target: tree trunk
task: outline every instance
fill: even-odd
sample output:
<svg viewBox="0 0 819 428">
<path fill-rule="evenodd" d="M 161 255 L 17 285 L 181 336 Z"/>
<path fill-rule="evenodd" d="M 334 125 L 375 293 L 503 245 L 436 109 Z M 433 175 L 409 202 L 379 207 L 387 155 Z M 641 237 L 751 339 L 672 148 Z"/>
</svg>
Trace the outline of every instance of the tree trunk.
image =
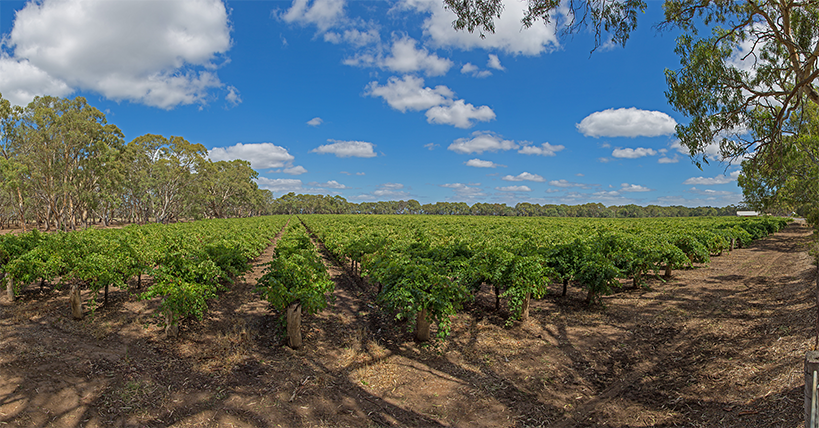
<svg viewBox="0 0 819 428">
<path fill-rule="evenodd" d="M 731 238 L 730 243 L 729 251 L 733 251 L 735 249 L 736 243 L 736 238 Z"/>
<path fill-rule="evenodd" d="M 672 274 L 672 267 L 669 262 L 666 266 L 664 277 L 666 278 L 670 278 Z"/>
<path fill-rule="evenodd" d="M 529 317 L 529 313 L 531 297 L 531 293 L 526 293 L 526 295 L 523 302 L 521 312 L 521 316 L 520 318 L 522 322 L 527 320 Z"/>
<path fill-rule="evenodd" d="M 563 280 L 563 284 L 562 295 L 563 296 L 565 297 L 567 294 L 567 288 L 569 280 L 568 278 L 564 278 Z"/>
<path fill-rule="evenodd" d="M 14 292 L 13 283 L 13 279 L 11 275 L 7 273 L 7 295 L 9 302 L 13 302 L 15 297 Z"/>
<path fill-rule="evenodd" d="M 431 324 L 427 318 L 427 309 L 423 309 L 417 313 L 416 320 L 416 338 L 418 341 L 425 342 L 430 340 L 430 328 Z"/>
<path fill-rule="evenodd" d="M 165 313 L 166 321 L 166 329 L 165 327 L 166 338 L 174 338 L 178 336 L 179 330 L 178 322 L 173 312 L 169 310 Z"/>
<path fill-rule="evenodd" d="M 294 349 L 299 349 L 302 345 L 302 338 L 300 329 L 301 323 L 302 308 L 300 302 L 294 302 L 287 306 L 286 311 L 286 325 L 288 342 L 288 346 Z"/>
<path fill-rule="evenodd" d="M 108 296 L 109 288 L 109 284 L 106 284 L 104 290 L 104 306 L 107 307 L 108 303 Z"/>
<path fill-rule="evenodd" d="M 633 288 L 635 289 L 639 288 L 641 280 L 641 274 L 638 272 L 633 275 Z"/>
<path fill-rule="evenodd" d="M 500 304 L 499 289 L 497 286 L 493 286 L 495 294 L 496 300 L 495 310 L 498 311 L 500 308 Z"/>
<path fill-rule="evenodd" d="M 73 318 L 77 320 L 83 319 L 84 315 L 83 310 L 83 304 L 80 296 L 79 285 L 75 283 L 72 285 L 70 293 L 70 306 Z"/>
<path fill-rule="evenodd" d="M 595 294 L 592 288 L 590 287 L 589 287 L 586 299 L 586 303 L 587 305 L 591 305 L 593 302 L 595 295 Z"/>
</svg>

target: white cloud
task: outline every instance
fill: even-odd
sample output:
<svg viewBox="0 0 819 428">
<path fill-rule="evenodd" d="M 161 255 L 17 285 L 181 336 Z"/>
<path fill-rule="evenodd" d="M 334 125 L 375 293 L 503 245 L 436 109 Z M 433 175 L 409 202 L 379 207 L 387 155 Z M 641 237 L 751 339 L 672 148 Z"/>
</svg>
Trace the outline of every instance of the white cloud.
<svg viewBox="0 0 819 428">
<path fill-rule="evenodd" d="M 370 28 L 365 31 L 362 31 L 354 28 L 346 30 L 342 33 L 332 32 L 328 32 L 323 35 L 325 41 L 335 44 L 339 44 L 345 42 L 360 48 L 369 45 L 380 43 L 380 34 L 377 28 Z"/>
<path fill-rule="evenodd" d="M 238 89 L 233 86 L 227 86 L 228 93 L 225 97 L 226 101 L 234 107 L 241 103 L 242 99 L 238 91 Z"/>
<path fill-rule="evenodd" d="M 653 156 L 658 153 L 653 149 L 640 147 L 635 149 L 630 148 L 620 149 L 616 149 L 612 152 L 612 156 L 616 158 L 623 158 L 634 159 L 646 156 Z"/>
<path fill-rule="evenodd" d="M 208 152 L 208 157 L 214 161 L 228 161 L 238 159 L 245 160 L 251 162 L 251 167 L 256 170 L 260 170 L 289 167 L 289 163 L 293 161 L 294 157 L 284 148 L 271 143 L 257 143 L 247 144 L 237 143 L 236 145 L 227 147 L 215 147 Z"/>
<path fill-rule="evenodd" d="M 311 186 L 322 188 L 337 189 L 348 189 L 350 188 L 334 180 L 330 180 L 330 181 L 323 183 L 313 182 L 307 183 Z"/>
<path fill-rule="evenodd" d="M 480 78 L 484 78 L 492 75 L 492 72 L 488 70 L 480 70 L 480 68 L 470 63 L 465 63 L 462 67 L 460 71 L 463 74 L 470 74 L 474 77 Z"/>
<path fill-rule="evenodd" d="M 344 12 L 345 0 L 313 0 L 311 5 L 309 0 L 294 0 L 291 8 L 279 16 L 287 23 L 296 23 L 302 25 L 315 25 L 322 32 L 326 31 L 331 28 L 345 21 Z"/>
<path fill-rule="evenodd" d="M 307 122 L 305 123 L 309 125 L 310 126 L 317 127 L 323 123 L 323 120 L 319 117 L 315 117 Z"/>
<path fill-rule="evenodd" d="M 26 104 L 33 95 L 65 96 L 77 89 L 93 91 L 115 101 L 126 100 L 166 109 L 181 105 L 207 102 L 213 89 L 222 88 L 229 103 L 236 104 L 241 101 L 237 88 L 223 85 L 213 71 L 231 46 L 230 25 L 225 5 L 219 0 L 157 1 L 112 1 L 45 0 L 29 3 L 16 14 L 12 29 L 3 42 L 14 54 L 0 56 L 0 92 L 18 104 Z"/>
<path fill-rule="evenodd" d="M 564 179 L 559 179 L 561 180 L 555 180 L 549 181 L 549 185 L 557 187 L 566 188 L 576 187 L 585 188 L 588 186 L 582 183 L 570 182 Z"/>
<path fill-rule="evenodd" d="M 423 146 L 424 147 L 431 151 L 438 147 L 439 147 L 439 145 L 434 143 L 428 143 Z"/>
<path fill-rule="evenodd" d="M 426 113 L 427 121 L 434 124 L 446 124 L 461 128 L 468 128 L 473 126 L 473 120 L 485 122 L 495 119 L 496 115 L 490 107 L 486 106 L 475 107 L 471 104 L 465 103 L 464 100 L 457 100 L 449 104 L 430 108 Z"/>
<path fill-rule="evenodd" d="M 374 145 L 373 143 L 357 141 L 343 141 L 328 139 L 331 144 L 323 145 L 311 150 L 312 153 L 325 154 L 333 154 L 340 158 L 353 157 L 371 158 L 377 156 L 373 149 Z"/>
<path fill-rule="evenodd" d="M 713 177 L 693 177 L 688 179 L 683 182 L 683 184 L 688 185 L 713 185 L 726 184 L 731 182 L 736 181 L 740 171 L 734 171 L 727 176 L 725 175 L 721 175 Z"/>
<path fill-rule="evenodd" d="M 532 189 L 527 186 L 523 185 L 518 185 L 520 186 L 516 186 L 496 187 L 495 189 L 500 191 L 507 192 L 530 192 L 531 190 Z"/>
<path fill-rule="evenodd" d="M 541 146 L 527 145 L 522 146 L 518 153 L 528 155 L 555 156 L 557 152 L 562 150 L 566 147 L 562 145 L 552 145 L 548 143 L 543 143 Z"/>
<path fill-rule="evenodd" d="M 472 134 L 472 139 L 465 138 L 461 138 L 454 141 L 447 149 L 462 154 L 472 154 L 470 153 L 480 154 L 486 151 L 495 152 L 499 150 L 511 150 L 519 147 L 513 140 L 503 140 L 501 136 L 490 132 L 485 132 L 477 131 Z"/>
<path fill-rule="evenodd" d="M 489 54 L 488 57 L 487 67 L 494 69 L 502 71 L 506 69 L 501 64 L 499 59 L 497 55 L 491 54 Z"/>
<path fill-rule="evenodd" d="M 297 179 L 271 179 L 264 177 L 260 177 L 256 179 L 256 181 L 261 189 L 266 189 L 275 193 L 279 192 L 283 193 L 294 192 L 299 192 L 303 190 L 301 180 Z"/>
<path fill-rule="evenodd" d="M 374 97 L 381 97 L 393 108 L 402 112 L 409 110 L 419 111 L 427 110 L 426 115 L 428 123 L 447 124 L 462 128 L 472 127 L 472 120 L 487 121 L 495 119 L 495 113 L 487 106 L 476 107 L 454 98 L 455 94 L 448 87 L 440 85 L 433 88 L 425 87 L 423 78 L 407 75 L 399 79 L 394 76 L 389 78 L 386 85 L 382 86 L 375 82 L 370 82 L 364 91 L 366 95 Z"/>
<path fill-rule="evenodd" d="M 450 89 L 442 85 L 434 88 L 423 87 L 424 83 L 423 78 L 407 75 L 400 79 L 394 76 L 389 78 L 386 85 L 381 86 L 376 82 L 370 82 L 366 88 L 365 94 L 370 96 L 383 98 L 391 107 L 402 112 L 409 110 L 417 111 L 424 110 L 447 103 L 454 97 L 454 93 Z"/>
<path fill-rule="evenodd" d="M 283 172 L 287 174 L 294 175 L 299 175 L 309 172 L 302 166 L 294 166 L 292 167 L 288 167 L 283 169 Z"/>
<path fill-rule="evenodd" d="M 390 200 L 401 200 L 408 199 L 410 195 L 404 188 L 406 187 L 400 183 L 385 183 L 378 186 L 372 193 L 355 196 L 353 199 L 364 200 L 370 199 L 383 200 L 385 199 Z"/>
<path fill-rule="evenodd" d="M 464 163 L 468 166 L 480 168 L 490 168 L 503 167 L 504 165 L 497 164 L 491 161 L 476 159 L 471 159 Z"/>
<path fill-rule="evenodd" d="M 728 196 L 732 197 L 738 194 L 737 192 L 727 191 L 719 191 L 711 189 L 700 189 L 693 187 L 687 192 L 705 196 L 714 197 L 721 197 Z"/>
<path fill-rule="evenodd" d="M 439 57 L 435 54 L 430 54 L 427 49 L 423 48 L 419 49 L 416 48 L 417 41 L 409 37 L 405 37 L 394 41 L 391 50 L 391 55 L 383 60 L 383 67 L 395 72 L 406 73 L 423 71 L 428 76 L 440 76 L 446 74 L 453 64 L 451 60 Z"/>
<path fill-rule="evenodd" d="M 528 2 L 513 1 L 504 3 L 504 11 L 500 18 L 495 19 L 495 32 L 482 38 L 478 32 L 470 33 L 466 31 L 454 31 L 452 24 L 456 18 L 455 14 L 450 10 L 443 8 L 439 0 L 403 0 L 401 6 L 428 15 L 423 24 L 424 34 L 429 37 L 431 43 L 440 47 L 451 47 L 467 50 L 473 49 L 498 50 L 515 55 L 520 54 L 533 56 L 556 49 L 559 45 L 555 30 L 556 26 L 554 20 L 548 24 L 538 23 L 527 29 L 522 28 L 521 21 L 528 7 Z"/>
<path fill-rule="evenodd" d="M 635 184 L 622 183 L 621 186 L 620 192 L 646 192 L 654 190 L 643 186 Z"/>
<path fill-rule="evenodd" d="M 640 110 L 631 106 L 631 108 L 610 109 L 593 113 L 582 120 L 576 127 L 584 136 L 599 137 L 653 137 L 675 133 L 676 121 L 667 114 L 657 111 Z"/>
<path fill-rule="evenodd" d="M 678 163 L 679 161 L 679 156 L 676 155 L 672 158 L 666 157 L 662 157 L 658 159 L 658 163 L 663 164 Z"/>
<path fill-rule="evenodd" d="M 462 199 L 471 200 L 482 197 L 487 195 L 483 191 L 479 186 L 479 182 L 471 185 L 460 183 L 448 183 L 439 186 L 442 187 L 452 189 L 458 197 Z"/>
<path fill-rule="evenodd" d="M 502 177 L 502 180 L 507 181 L 526 181 L 541 182 L 545 182 L 545 180 L 541 175 L 533 174 L 528 172 L 524 172 L 516 176 L 509 175 Z"/>
</svg>

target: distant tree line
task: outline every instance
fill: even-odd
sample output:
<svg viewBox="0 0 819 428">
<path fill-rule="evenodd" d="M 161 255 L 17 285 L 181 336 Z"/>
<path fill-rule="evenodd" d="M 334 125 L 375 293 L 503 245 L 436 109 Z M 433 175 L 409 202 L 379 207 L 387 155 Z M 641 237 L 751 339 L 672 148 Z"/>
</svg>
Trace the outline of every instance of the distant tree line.
<svg viewBox="0 0 819 428">
<path fill-rule="evenodd" d="M 709 207 L 659 206 L 655 205 L 641 206 L 636 205 L 612 206 L 607 207 L 599 203 L 590 203 L 579 205 L 518 203 L 514 206 L 495 203 L 475 203 L 471 206 L 464 202 L 439 202 L 421 205 L 417 200 L 408 200 L 353 203 L 340 196 L 297 194 L 291 192 L 273 200 L 271 211 L 276 214 L 418 214 L 443 215 L 523 216 L 566 217 L 619 218 L 715 216 L 734 216 L 738 210 L 743 208 L 731 205 L 721 208 Z"/>
<path fill-rule="evenodd" d="M 207 150 L 203 145 L 190 143 L 181 137 L 147 134 L 126 143 L 119 128 L 107 122 L 104 114 L 80 97 L 72 98 L 38 97 L 25 107 L 14 106 L 0 96 L 0 227 L 41 228 L 47 230 L 72 230 L 98 222 L 106 225 L 114 218 L 128 222 L 168 222 L 183 218 L 209 218 L 242 217 L 267 214 L 274 198 L 268 190 L 259 189 L 255 181 L 258 175 L 245 160 L 211 162 L 207 157 Z"/>
</svg>

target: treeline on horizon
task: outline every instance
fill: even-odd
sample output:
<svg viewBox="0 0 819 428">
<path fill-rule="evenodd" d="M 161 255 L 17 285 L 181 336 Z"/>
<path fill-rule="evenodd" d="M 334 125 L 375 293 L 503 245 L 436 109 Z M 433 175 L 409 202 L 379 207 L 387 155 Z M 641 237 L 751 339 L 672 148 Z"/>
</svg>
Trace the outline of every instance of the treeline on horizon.
<svg viewBox="0 0 819 428">
<path fill-rule="evenodd" d="M 376 214 L 455 215 L 569 217 L 612 218 L 679 217 L 714 216 L 735 216 L 743 207 L 730 205 L 722 208 L 710 207 L 659 206 L 655 205 L 641 206 L 632 204 L 621 206 L 606 206 L 600 203 L 589 203 L 578 205 L 561 205 L 546 204 L 542 205 L 524 202 L 511 206 L 501 203 L 475 203 L 471 205 L 464 202 L 441 202 L 421 204 L 416 200 L 385 201 L 353 203 L 340 196 L 313 194 L 298 194 L 291 192 L 273 200 L 271 214 Z"/>
</svg>

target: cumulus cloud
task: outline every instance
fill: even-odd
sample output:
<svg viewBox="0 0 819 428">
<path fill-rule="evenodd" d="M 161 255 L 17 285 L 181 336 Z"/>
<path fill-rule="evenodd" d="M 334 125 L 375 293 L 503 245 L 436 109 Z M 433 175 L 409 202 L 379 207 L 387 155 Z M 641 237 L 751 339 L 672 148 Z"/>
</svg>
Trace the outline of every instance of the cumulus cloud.
<svg viewBox="0 0 819 428">
<path fill-rule="evenodd" d="M 274 193 L 300 192 L 303 190 L 302 185 L 302 181 L 298 179 L 271 179 L 264 177 L 260 177 L 255 180 L 260 188 L 269 190 Z"/>
<path fill-rule="evenodd" d="M 505 192 L 530 192 L 531 190 L 532 189 L 527 186 L 523 185 L 519 185 L 517 186 L 494 187 L 497 190 Z"/>
<path fill-rule="evenodd" d="M 424 87 L 424 82 L 423 78 L 407 75 L 400 78 L 394 76 L 389 78 L 387 84 L 383 86 L 379 85 L 378 82 L 370 82 L 365 90 L 365 94 L 374 97 L 381 97 L 393 108 L 402 112 L 409 110 L 417 111 L 424 110 L 447 103 L 456 95 L 447 86 L 439 85 L 434 88 Z"/>
<path fill-rule="evenodd" d="M 676 121 L 666 114 L 658 111 L 647 111 L 632 107 L 630 108 L 609 109 L 593 113 L 582 120 L 576 127 L 584 136 L 599 137 L 654 137 L 664 135 L 669 135 L 675 132 Z"/>
<path fill-rule="evenodd" d="M 309 172 L 302 166 L 295 166 L 291 167 L 283 168 L 282 172 L 292 175 L 299 175 Z"/>
<path fill-rule="evenodd" d="M 488 70 L 482 70 L 478 67 L 471 63 L 467 63 L 462 66 L 460 72 L 463 74 L 469 74 L 475 77 L 480 78 L 484 78 L 492 75 L 492 72 Z"/>
<path fill-rule="evenodd" d="M 322 32 L 326 31 L 331 28 L 345 21 L 345 11 L 344 13 L 345 0 L 312 0 L 294 0 L 290 9 L 280 15 L 281 19 L 288 23 L 293 23 L 303 25 L 315 25 Z"/>
<path fill-rule="evenodd" d="M 286 149 L 271 143 L 253 143 L 249 144 L 237 143 L 236 145 L 225 147 L 215 147 L 208 152 L 208 157 L 214 161 L 229 161 L 239 159 L 249 161 L 253 169 L 260 170 L 289 167 L 294 158 Z"/>
<path fill-rule="evenodd" d="M 621 186 L 620 192 L 646 192 L 654 190 L 640 185 L 634 184 L 622 183 Z"/>
<path fill-rule="evenodd" d="M 323 120 L 319 117 L 315 117 L 307 122 L 305 123 L 309 125 L 309 126 L 316 127 L 322 124 L 323 122 Z"/>
<path fill-rule="evenodd" d="M 488 121 L 495 118 L 495 113 L 487 106 L 476 107 L 459 99 L 455 99 L 455 94 L 448 87 L 441 85 L 434 88 L 424 87 L 424 80 L 419 77 L 407 75 L 400 79 L 394 76 L 389 78 L 387 84 L 382 86 L 375 82 L 370 82 L 364 91 L 366 95 L 374 97 L 381 97 L 393 108 L 402 112 L 409 110 L 419 111 L 427 110 L 426 115 L 428 123 L 452 125 L 461 128 L 467 128 L 473 125 L 473 120 L 482 121 Z"/>
<path fill-rule="evenodd" d="M 528 2 L 504 2 L 504 11 L 500 18 L 495 20 L 495 32 L 482 36 L 477 32 L 457 31 L 453 29 L 452 23 L 457 18 L 452 11 L 442 7 L 439 0 L 404 0 L 399 4 L 405 8 L 428 15 L 422 25 L 425 34 L 433 45 L 441 47 L 456 48 L 464 50 L 479 49 L 501 51 L 514 55 L 520 54 L 534 56 L 553 50 L 559 47 L 556 31 L 556 23 L 557 17 L 548 24 L 538 23 L 527 29 L 522 29 L 521 22 L 528 8 Z"/>
<path fill-rule="evenodd" d="M 497 55 L 491 54 L 488 55 L 489 58 L 487 63 L 487 67 L 494 69 L 502 71 L 506 69 L 501 64 L 499 59 Z"/>
<path fill-rule="evenodd" d="M 557 152 L 562 150 L 566 147 L 562 145 L 552 145 L 548 143 L 544 143 L 540 145 L 542 146 L 526 145 L 522 146 L 518 152 L 518 153 L 528 155 L 555 156 Z"/>
<path fill-rule="evenodd" d="M 688 185 L 711 185 L 726 184 L 731 182 L 736 181 L 741 171 L 735 171 L 727 175 L 720 175 L 713 177 L 693 177 L 688 179 L 683 182 L 683 184 Z"/>
<path fill-rule="evenodd" d="M 479 186 L 479 182 L 471 185 L 460 183 L 448 183 L 439 186 L 442 187 L 452 189 L 455 193 L 460 199 L 471 200 L 481 197 L 487 196 Z"/>
<path fill-rule="evenodd" d="M 657 151 L 653 149 L 640 147 L 635 149 L 630 148 L 620 149 L 616 149 L 612 152 L 612 156 L 616 158 L 621 158 L 634 159 L 646 156 L 653 156 L 657 154 Z"/>
<path fill-rule="evenodd" d="M 678 163 L 679 161 L 679 156 L 675 155 L 673 158 L 667 157 L 662 157 L 658 159 L 658 163 L 663 164 Z"/>
<path fill-rule="evenodd" d="M 494 133 L 486 131 L 477 131 L 472 134 L 472 138 L 461 138 L 454 141 L 447 149 L 460 154 L 472 154 L 470 153 L 480 154 L 486 151 L 495 152 L 499 150 L 511 150 L 519 147 L 513 140 L 505 140 L 500 136 Z"/>
<path fill-rule="evenodd" d="M 446 124 L 461 128 L 468 128 L 473 126 L 473 120 L 485 122 L 493 120 L 496 116 L 492 109 L 487 106 L 476 107 L 467 103 L 463 100 L 457 100 L 447 105 L 443 105 L 430 108 L 426 113 L 427 121 L 434 124 Z"/>
<path fill-rule="evenodd" d="M 541 176 L 527 172 L 524 172 L 516 176 L 509 175 L 502 177 L 502 180 L 507 181 L 524 181 L 543 182 L 547 181 Z"/>
<path fill-rule="evenodd" d="M 378 186 L 373 192 L 356 196 L 354 199 L 363 200 L 372 199 L 381 200 L 385 199 L 392 200 L 399 200 L 408 199 L 410 195 L 405 189 L 404 185 L 400 183 L 385 183 Z"/>
<path fill-rule="evenodd" d="M 330 180 L 324 183 L 312 182 L 308 183 L 308 185 L 319 188 L 336 189 L 340 190 L 343 189 L 348 189 L 350 188 L 334 180 Z"/>
<path fill-rule="evenodd" d="M 576 187 L 585 188 L 586 186 L 585 184 L 573 182 L 568 182 L 570 181 L 563 179 L 559 179 L 561 180 L 555 180 L 549 181 L 549 185 L 557 187 L 566 188 Z"/>
<path fill-rule="evenodd" d="M 480 168 L 490 168 L 503 167 L 504 165 L 497 164 L 491 161 L 483 160 L 475 158 L 476 159 L 471 159 L 464 163 L 468 166 Z"/>
<path fill-rule="evenodd" d="M 328 32 L 323 35 L 325 41 L 335 44 L 339 44 L 345 42 L 359 48 L 369 45 L 380 43 L 380 34 L 377 28 L 370 28 L 364 31 L 354 28 L 339 32 Z"/>
<path fill-rule="evenodd" d="M 394 41 L 391 50 L 391 55 L 383 60 L 383 66 L 392 71 L 402 73 L 418 72 L 422 71 L 428 76 L 440 76 L 446 74 L 453 64 L 451 60 L 438 57 L 435 53 L 430 54 L 426 48 L 416 49 L 417 41 L 408 37 L 404 38 Z"/>
<path fill-rule="evenodd" d="M 4 41 L 11 53 L 0 56 L 0 92 L 18 104 L 26 104 L 35 95 L 65 96 L 76 90 L 90 90 L 116 101 L 125 100 L 166 109 L 180 105 L 203 103 L 212 96 L 213 90 L 221 88 L 228 102 L 235 105 L 242 101 L 237 88 L 223 84 L 214 72 L 231 46 L 230 25 L 226 8 L 221 0 L 157 1 L 112 1 L 44 0 L 30 3 L 16 13 L 12 29 Z"/>
<path fill-rule="evenodd" d="M 326 154 L 333 154 L 340 158 L 353 157 L 371 158 L 377 156 L 373 149 L 375 145 L 373 143 L 358 141 L 343 141 L 328 139 L 328 141 L 332 144 L 322 145 L 310 151 L 311 153 Z"/>
</svg>

